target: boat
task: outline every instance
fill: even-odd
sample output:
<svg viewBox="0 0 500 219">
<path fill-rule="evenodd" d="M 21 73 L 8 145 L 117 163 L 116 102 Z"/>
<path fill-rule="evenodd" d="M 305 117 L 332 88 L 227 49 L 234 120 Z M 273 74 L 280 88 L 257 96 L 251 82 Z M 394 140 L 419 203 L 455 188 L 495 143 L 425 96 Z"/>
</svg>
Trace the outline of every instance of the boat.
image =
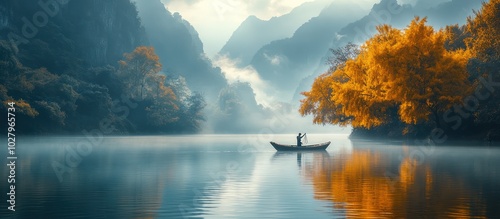
<svg viewBox="0 0 500 219">
<path fill-rule="evenodd" d="M 297 147 L 297 145 L 289 145 L 279 144 L 275 142 L 270 142 L 273 147 L 278 151 L 301 151 L 320 150 L 326 150 L 326 148 L 330 145 L 331 141 L 323 143 L 308 145 L 302 145 L 301 147 Z"/>
</svg>

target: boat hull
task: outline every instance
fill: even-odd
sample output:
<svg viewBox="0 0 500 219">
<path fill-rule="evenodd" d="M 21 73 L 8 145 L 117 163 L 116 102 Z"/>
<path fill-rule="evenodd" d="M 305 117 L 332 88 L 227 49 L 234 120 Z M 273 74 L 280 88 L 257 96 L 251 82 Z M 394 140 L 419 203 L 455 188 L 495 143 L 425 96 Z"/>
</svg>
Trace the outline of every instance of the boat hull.
<svg viewBox="0 0 500 219">
<path fill-rule="evenodd" d="M 320 144 L 308 145 L 304 145 L 300 147 L 297 147 L 297 145 L 287 145 L 279 144 L 274 142 L 270 142 L 273 147 L 278 151 L 302 151 L 321 150 L 327 150 L 325 149 L 329 146 L 331 142 L 322 143 Z"/>
</svg>

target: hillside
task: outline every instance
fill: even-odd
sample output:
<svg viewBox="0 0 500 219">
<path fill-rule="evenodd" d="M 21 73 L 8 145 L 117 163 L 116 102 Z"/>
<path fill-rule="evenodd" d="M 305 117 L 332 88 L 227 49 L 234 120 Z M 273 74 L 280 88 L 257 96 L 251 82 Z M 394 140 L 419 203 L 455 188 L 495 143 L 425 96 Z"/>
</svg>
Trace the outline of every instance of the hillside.
<svg viewBox="0 0 500 219">
<path fill-rule="evenodd" d="M 7 103 L 15 101 L 17 109 L 16 121 L 19 133 L 44 134 L 48 133 L 67 134 L 82 134 L 87 131 L 99 131 L 103 134 L 116 133 L 154 133 L 195 132 L 199 128 L 200 112 L 204 106 L 203 99 L 195 95 L 185 96 L 183 102 L 173 94 L 183 89 L 182 84 L 175 89 L 156 71 L 150 71 L 140 86 L 140 96 L 133 94 L 132 90 L 137 88 L 137 80 L 129 80 L 132 74 L 138 74 L 127 70 L 133 67 L 131 61 L 134 56 L 140 56 L 150 51 L 147 37 L 138 15 L 135 5 L 128 0 L 91 1 L 75 0 L 67 3 L 54 5 L 44 9 L 28 0 L 7 0 L 0 2 L 0 10 L 7 13 L 2 13 L 0 31 L 0 100 L 3 104 L 0 107 L 2 113 L 6 111 Z M 48 19 L 30 20 L 25 19 L 44 12 Z M 154 61 L 156 55 L 152 53 L 146 57 Z"/>
<path fill-rule="evenodd" d="M 375 27 L 382 24 L 389 24 L 395 27 L 404 28 L 415 16 L 428 17 L 428 22 L 436 28 L 442 28 L 448 25 L 456 23 L 460 25 L 465 24 L 466 18 L 473 14 L 473 10 L 477 10 L 481 8 L 481 1 L 454 0 L 449 2 L 443 1 L 435 1 L 431 4 L 423 4 L 427 1 L 419 1 L 415 7 L 408 5 L 398 5 L 397 0 L 383 0 L 379 3 L 374 5 L 369 14 L 356 21 L 349 24 L 344 27 L 337 33 L 340 37 L 333 40 L 331 44 L 331 48 L 338 48 L 343 46 L 350 42 L 354 43 L 359 45 L 373 35 L 376 31 Z M 315 69 L 311 74 L 303 79 L 295 92 L 293 100 L 297 102 L 304 97 L 300 93 L 310 89 L 315 77 L 323 73 L 327 70 L 327 65 L 323 62 L 313 69 Z M 325 51 L 323 58 L 324 61 L 331 55 L 330 51 Z M 391 16 L 385 18 L 381 16 L 377 20 L 378 14 L 384 14 L 387 13 Z M 392 13 L 388 8 L 397 7 Z"/>
<path fill-rule="evenodd" d="M 323 8 L 327 6 L 327 1 L 315 1 L 313 2 L 307 2 L 295 8 L 290 12 L 284 15 L 278 17 L 274 17 L 268 20 L 262 20 L 254 16 L 249 16 L 234 32 L 230 38 L 218 54 L 221 55 L 226 55 L 230 58 L 239 61 L 239 66 L 244 66 L 248 65 L 253 57 L 260 48 L 273 41 L 291 37 L 296 30 L 303 24 L 313 17 L 317 16 Z"/>
<path fill-rule="evenodd" d="M 175 76 L 183 76 L 186 80 L 187 84 L 191 90 L 203 93 L 208 99 L 212 100 L 216 99 L 220 90 L 227 86 L 225 79 L 222 74 L 220 69 L 213 67 L 211 62 L 205 55 L 203 49 L 203 45 L 195 29 L 177 13 L 172 14 L 163 5 L 160 0 L 152 1 L 136 1 L 136 3 L 142 23 L 148 36 L 149 41 L 156 50 L 161 62 L 164 66 L 163 71 L 168 75 Z"/>
<path fill-rule="evenodd" d="M 322 11 L 319 16 L 313 18 L 298 28 L 292 37 L 275 41 L 261 48 L 253 58 L 251 64 L 259 73 L 262 78 L 272 84 L 278 89 L 284 91 L 293 91 L 298 85 L 301 79 L 320 63 L 323 55 L 330 47 L 332 41 L 336 36 L 336 32 L 346 25 L 364 16 L 355 3 L 334 2 Z M 291 99 L 292 95 L 288 95 L 285 99 Z"/>
</svg>

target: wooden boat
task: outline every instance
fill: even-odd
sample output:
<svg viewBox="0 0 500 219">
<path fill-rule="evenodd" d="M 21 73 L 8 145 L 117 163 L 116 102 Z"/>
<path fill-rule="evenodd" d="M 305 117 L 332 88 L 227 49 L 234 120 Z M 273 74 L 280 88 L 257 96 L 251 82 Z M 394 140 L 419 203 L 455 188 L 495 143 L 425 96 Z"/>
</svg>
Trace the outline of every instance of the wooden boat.
<svg viewBox="0 0 500 219">
<path fill-rule="evenodd" d="M 297 145 L 287 145 L 279 144 L 274 142 L 270 142 L 273 147 L 278 151 L 301 151 L 320 150 L 324 150 L 329 146 L 331 142 L 329 142 L 331 141 L 323 143 L 310 145 L 302 145 L 301 147 L 297 147 Z"/>
</svg>

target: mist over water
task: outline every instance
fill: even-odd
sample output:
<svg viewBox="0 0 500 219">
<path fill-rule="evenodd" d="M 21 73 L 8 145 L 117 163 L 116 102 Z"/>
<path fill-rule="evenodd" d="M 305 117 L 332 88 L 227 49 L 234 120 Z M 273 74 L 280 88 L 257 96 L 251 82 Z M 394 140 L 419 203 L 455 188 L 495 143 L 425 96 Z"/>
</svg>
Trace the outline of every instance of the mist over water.
<svg viewBox="0 0 500 219">
<path fill-rule="evenodd" d="M 51 3 L 52 14 L 41 4 L 29 4 L 28 0 L 6 0 L 0 3 L 0 46 L 2 82 L 0 86 L 1 114 L 8 115 L 9 136 L 12 140 L 0 138 L 16 158 L 16 166 L 5 152 L 0 158 L 2 182 L 0 191 L 7 198 L 15 197 L 16 212 L 8 210 L 5 201 L 0 213 L 1 218 L 329 218 L 500 218 L 500 144 L 500 129 L 495 129 L 498 99 L 492 90 L 497 80 L 490 77 L 489 93 L 494 101 L 476 98 L 479 107 L 466 113 L 468 118 L 455 116 L 460 130 L 453 135 L 423 126 L 413 129 L 399 120 L 373 132 L 375 137 L 416 137 L 421 132 L 431 136 L 424 141 L 391 141 L 348 138 L 354 128 L 312 124 L 313 116 L 300 117 L 301 92 L 310 90 L 315 78 L 326 72 L 329 49 L 341 47 L 352 40 L 362 43 L 374 33 L 376 26 L 385 23 L 403 30 L 415 16 L 427 17 L 434 30 L 457 23 L 461 26 L 482 1 L 454 0 L 319 0 L 315 1 L 167 0 L 39 1 L 44 4 Z M 327 150 L 318 152 L 277 152 L 269 143 L 295 144 L 298 132 L 307 134 L 303 144 L 331 143 Z M 434 147 L 435 134 L 451 139 L 463 134 L 485 142 L 446 142 Z M 340 107 L 366 109 L 367 104 L 346 97 Z M 17 46 L 13 45 L 12 34 L 27 38 Z M 155 69 L 150 72 L 138 72 L 145 62 Z M 403 111 L 398 100 L 390 100 L 397 111 Z M 363 113 L 344 113 L 343 120 Z M 166 135 L 169 133 L 199 133 L 195 135 Z M 31 38 L 26 33 L 27 29 L 37 29 Z M 442 77 L 435 88 L 448 84 Z M 15 172 L 15 182 L 4 182 Z M 484 64 L 493 70 L 497 61 Z M 494 37 L 479 41 L 486 46 Z M 324 96 L 333 92 L 316 92 L 325 100 Z M 130 136 L 135 134 L 154 133 L 159 135 Z M 444 87 L 440 90 L 466 91 L 452 88 Z M 407 40 L 409 48 L 417 44 Z M 415 89 L 419 95 L 425 89 Z M 375 116 L 389 112 L 381 110 Z M 66 134 L 57 137 L 50 133 Z M 440 120 L 436 115 L 437 128 Z"/>
<path fill-rule="evenodd" d="M 435 218 L 460 217 L 499 217 L 497 198 L 500 194 L 499 148 L 475 143 L 450 144 L 435 149 L 423 157 L 413 156 L 422 148 L 399 142 L 361 140 L 351 141 L 344 135 L 326 134 L 320 135 L 308 134 L 309 143 L 332 141 L 332 145 L 324 152 L 283 153 L 275 151 L 268 142 L 295 143 L 295 134 L 279 135 L 197 135 L 158 137 L 151 136 L 137 137 L 107 137 L 75 166 L 59 181 L 51 164 L 56 161 L 64 165 L 68 147 L 74 148 L 86 137 L 24 137 L 19 139 L 18 147 L 19 159 L 16 203 L 18 203 L 15 214 L 0 209 L 0 218 L 31 218 L 35 215 L 43 215 L 47 218 L 135 218 L 139 217 L 166 218 L 198 217 L 209 218 L 331 218 L 360 217 L 405 218 L 414 216 Z M 1 174 L 6 175 L 6 168 L 1 168 Z"/>
<path fill-rule="evenodd" d="M 312 117 L 300 118 L 298 111 L 300 104 L 300 100 L 304 98 L 300 93 L 310 90 L 314 79 L 321 74 L 325 73 L 328 67 L 325 61 L 330 54 L 327 49 L 340 47 L 350 42 L 368 37 L 375 33 L 365 31 L 385 22 L 402 29 L 415 16 L 428 16 L 430 24 L 437 29 L 458 21 L 463 24 L 465 18 L 472 13 L 472 9 L 480 6 L 479 2 L 474 3 L 458 1 L 453 1 L 453 8 L 447 11 L 448 6 L 442 4 L 452 2 L 447 0 L 433 1 L 375 1 L 368 0 L 355 2 L 341 1 L 331 1 L 323 6 L 323 10 L 298 28 L 292 36 L 274 40 L 269 36 L 269 42 L 263 46 L 261 42 L 253 41 L 250 33 L 264 29 L 263 35 L 272 30 L 279 29 L 279 25 L 273 24 L 273 20 L 263 21 L 251 16 L 241 24 L 228 41 L 223 49 L 212 60 L 213 65 L 219 67 L 236 97 L 230 102 L 238 102 L 242 107 L 235 107 L 232 113 L 218 112 L 221 108 L 214 107 L 212 113 L 207 114 L 208 121 L 204 133 L 250 133 L 261 132 L 276 115 L 286 118 L 290 123 L 285 130 L 273 130 L 273 133 L 281 133 L 298 132 L 298 130 L 325 133 L 346 130 L 339 127 L 328 127 L 312 125 Z M 405 9 L 403 13 L 397 14 L 392 14 L 387 11 L 396 4 Z M 274 19 L 291 20 L 295 16 L 293 12 Z M 253 46 L 257 48 L 263 47 L 257 50 L 245 49 Z M 226 121 L 233 121 L 222 125 Z"/>
</svg>

